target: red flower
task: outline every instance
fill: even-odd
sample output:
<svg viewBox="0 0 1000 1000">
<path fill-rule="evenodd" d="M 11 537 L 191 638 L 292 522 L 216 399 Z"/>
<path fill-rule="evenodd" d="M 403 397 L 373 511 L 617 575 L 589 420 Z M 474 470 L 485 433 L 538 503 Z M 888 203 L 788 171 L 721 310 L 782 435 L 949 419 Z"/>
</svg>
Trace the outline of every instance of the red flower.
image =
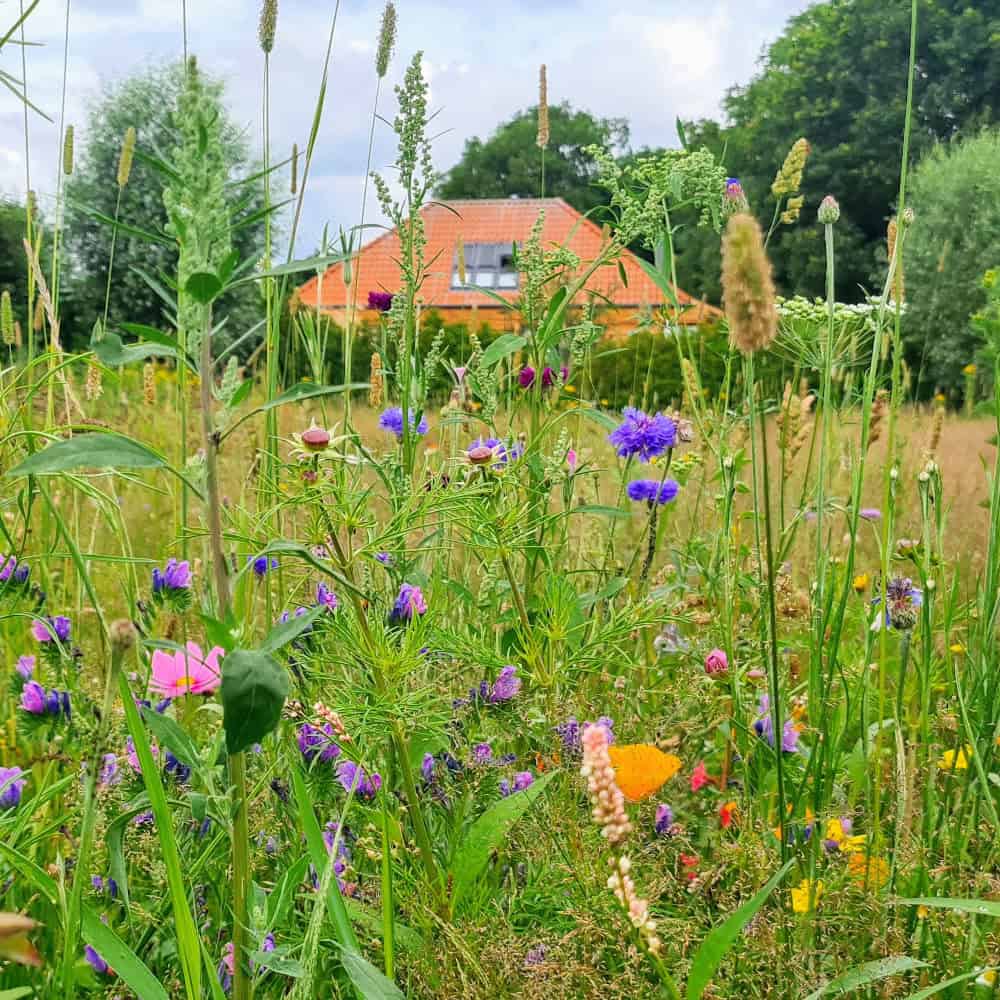
<svg viewBox="0 0 1000 1000">
<path fill-rule="evenodd" d="M 696 792 L 711 782 L 704 761 L 702 761 L 697 764 L 692 773 L 690 781 L 690 785 L 692 792 Z"/>
<path fill-rule="evenodd" d="M 733 801 L 729 801 L 720 806 L 719 811 L 719 815 L 720 823 L 723 829 L 728 829 L 732 824 L 735 818 L 737 811 L 737 803 Z"/>
</svg>

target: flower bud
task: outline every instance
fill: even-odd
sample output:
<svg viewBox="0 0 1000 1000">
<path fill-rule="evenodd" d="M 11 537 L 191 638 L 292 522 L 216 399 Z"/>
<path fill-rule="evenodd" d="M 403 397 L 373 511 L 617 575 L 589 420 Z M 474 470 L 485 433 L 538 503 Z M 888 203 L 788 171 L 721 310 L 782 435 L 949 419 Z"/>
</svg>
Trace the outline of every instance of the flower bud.
<svg viewBox="0 0 1000 1000">
<path fill-rule="evenodd" d="M 132 622 L 126 619 L 120 619 L 111 623 L 109 630 L 110 639 L 113 650 L 119 653 L 124 653 L 135 646 L 137 639 L 137 632 Z"/>
<path fill-rule="evenodd" d="M 818 210 L 818 221 L 824 225 L 831 225 L 837 222 L 840 217 L 840 210 L 839 205 L 835 198 L 831 195 L 827 195 L 822 200 Z"/>
</svg>

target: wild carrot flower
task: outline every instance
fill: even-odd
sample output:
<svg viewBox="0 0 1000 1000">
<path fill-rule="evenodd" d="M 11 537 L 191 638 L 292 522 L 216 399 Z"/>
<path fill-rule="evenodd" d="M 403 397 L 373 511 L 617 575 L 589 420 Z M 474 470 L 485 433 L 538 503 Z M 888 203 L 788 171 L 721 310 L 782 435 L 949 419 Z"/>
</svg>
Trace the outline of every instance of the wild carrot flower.
<svg viewBox="0 0 1000 1000">
<path fill-rule="evenodd" d="M 71 634 L 71 620 L 64 616 L 56 616 L 45 619 L 35 619 L 31 626 L 31 633 L 36 640 L 41 643 L 48 643 L 57 640 L 61 642 L 67 642 Z"/>
<path fill-rule="evenodd" d="M 663 505 L 673 501 L 677 496 L 679 489 L 679 484 L 671 479 L 667 479 L 662 482 L 652 479 L 630 481 L 626 490 L 629 498 L 636 502 L 646 502 L 650 505 L 656 504 Z"/>
<path fill-rule="evenodd" d="M 21 802 L 23 788 L 26 783 L 26 779 L 22 778 L 23 772 L 19 766 L 9 767 L 0 767 L 0 810 L 10 810 L 16 808 Z"/>
<path fill-rule="evenodd" d="M 676 426 L 669 417 L 661 413 L 650 415 L 632 407 L 626 407 L 623 411 L 623 422 L 608 437 L 609 442 L 614 445 L 618 456 L 623 458 L 636 457 L 643 463 L 673 447 L 676 441 Z"/>
<path fill-rule="evenodd" d="M 369 777 L 361 766 L 353 761 L 345 760 L 338 766 L 337 777 L 344 789 L 349 792 L 353 790 L 358 797 L 367 801 L 372 800 L 381 787 L 382 781 L 380 774 L 374 773 Z"/>
<path fill-rule="evenodd" d="M 615 776 L 608 750 L 608 737 L 606 727 L 599 725 L 589 725 L 582 734 L 583 762 L 580 774 L 586 778 L 591 801 L 593 818 L 600 827 L 602 835 L 611 845 L 619 844 L 631 831 L 632 827 L 625 810 L 624 795 L 616 783 Z"/>
<path fill-rule="evenodd" d="M 414 616 L 420 616 L 426 613 L 427 607 L 422 591 L 419 586 L 403 582 L 390 614 L 390 621 L 398 623 L 411 621 Z"/>
<path fill-rule="evenodd" d="M 211 694 L 221 685 L 221 673 L 219 661 L 224 654 L 222 647 L 214 646 L 206 656 L 195 642 L 188 642 L 185 649 L 171 653 L 163 650 L 155 650 L 153 654 L 150 688 L 160 694 L 172 698 L 177 698 L 189 694 Z"/>
<path fill-rule="evenodd" d="M 390 407 L 383 411 L 379 419 L 379 426 L 384 430 L 393 434 L 399 441 L 403 435 L 403 416 L 401 407 Z M 417 434 L 424 435 L 428 432 L 428 424 L 426 418 L 422 416 L 417 424 L 417 414 L 411 408 L 408 412 L 408 419 L 411 429 L 415 429 Z"/>
</svg>

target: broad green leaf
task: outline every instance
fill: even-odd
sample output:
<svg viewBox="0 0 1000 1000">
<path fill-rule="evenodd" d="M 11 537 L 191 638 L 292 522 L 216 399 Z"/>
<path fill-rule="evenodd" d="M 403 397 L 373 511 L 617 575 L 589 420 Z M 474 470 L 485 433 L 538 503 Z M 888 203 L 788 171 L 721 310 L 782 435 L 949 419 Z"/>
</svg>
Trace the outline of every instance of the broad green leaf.
<svg viewBox="0 0 1000 1000">
<path fill-rule="evenodd" d="M 903 898 L 893 901 L 898 905 L 909 905 L 924 906 L 995 917 L 1000 917 L 1000 901 L 960 898 L 938 897 L 927 897 L 925 898 Z"/>
<path fill-rule="evenodd" d="M 323 271 L 334 264 L 347 260 L 350 254 L 342 254 L 322 255 L 293 261 L 262 272 L 258 272 L 233 284 L 235 285 L 264 278 L 300 273 L 306 271 Z"/>
<path fill-rule="evenodd" d="M 144 963 L 118 936 L 111 928 L 105 925 L 90 906 L 84 905 L 82 912 L 82 936 L 113 969 L 118 977 L 141 1000 L 170 1000 L 167 992 Z"/>
<path fill-rule="evenodd" d="M 455 854 L 451 872 L 454 900 L 456 905 L 469 890 L 484 870 L 492 853 L 505 841 L 509 831 L 543 792 L 556 772 L 551 772 L 537 779 L 529 787 L 497 801 L 475 820 L 463 838 Z"/>
<path fill-rule="evenodd" d="M 292 773 L 294 793 L 310 857 L 321 881 L 327 864 L 331 862 L 305 781 L 299 768 L 294 766 Z M 337 939 L 343 949 L 357 952 L 358 945 L 337 880 L 332 878 L 326 901 Z"/>
<path fill-rule="evenodd" d="M 175 720 L 152 709 L 142 709 L 142 718 L 153 733 L 159 744 L 173 753 L 181 763 L 196 769 L 200 768 L 201 760 L 197 748 L 189 735 Z"/>
<path fill-rule="evenodd" d="M 0 1000 L 21 1000 L 23 998 L 35 995 L 35 990 L 31 987 L 17 987 L 0 991 Z"/>
<path fill-rule="evenodd" d="M 354 924 L 366 929 L 375 937 L 383 934 L 382 914 L 373 912 L 351 897 L 346 897 L 344 901 L 349 915 Z M 425 943 L 418 932 L 394 918 L 393 923 L 395 944 L 411 952 L 419 952 Z"/>
<path fill-rule="evenodd" d="M 978 968 L 966 973 L 961 974 L 920 990 L 907 996 L 904 1000 L 924 1000 L 956 984 L 977 976 L 986 971 L 991 971 L 997 967 L 987 967 L 985 968 Z"/>
<path fill-rule="evenodd" d="M 527 342 L 527 338 L 523 336 L 509 333 L 502 334 L 487 347 L 482 354 L 481 363 L 484 367 L 491 367 L 504 358 L 522 349 Z"/>
<path fill-rule="evenodd" d="M 793 858 L 787 862 L 756 894 L 706 935 L 693 958 L 686 991 L 687 1000 L 699 1000 L 726 955 L 746 925 L 750 921 L 784 877 L 795 862 Z"/>
<path fill-rule="evenodd" d="M 614 417 L 610 414 L 604 411 L 590 407 L 575 407 L 571 412 L 582 416 L 597 424 L 609 432 L 615 430 L 619 425 L 619 420 Z"/>
<path fill-rule="evenodd" d="M 251 952 L 251 959 L 256 968 L 266 968 L 277 974 L 292 978 L 299 978 L 304 974 L 305 970 L 302 963 L 276 951 L 269 952 L 259 951 Z"/>
<path fill-rule="evenodd" d="M 196 272 L 190 275 L 185 285 L 185 292 L 199 304 L 207 305 L 213 302 L 223 290 L 223 284 L 217 275 L 211 272 Z"/>
<path fill-rule="evenodd" d="M 109 876 L 116 881 L 119 893 L 125 906 L 129 905 L 128 867 L 125 860 L 123 846 L 124 834 L 136 815 L 148 809 L 148 800 L 138 807 L 133 806 L 116 817 L 108 826 L 105 836 L 109 861 Z"/>
<path fill-rule="evenodd" d="M 222 682 L 220 690 L 227 750 L 230 755 L 240 752 L 259 742 L 276 727 L 289 689 L 289 682 L 286 670 L 270 654 L 255 650 L 235 649 L 222 659 Z"/>
<path fill-rule="evenodd" d="M 348 391 L 361 391 L 369 388 L 369 383 L 353 383 L 345 385 L 339 385 L 325 386 L 307 382 L 300 382 L 260 406 L 256 412 L 264 412 L 289 403 L 298 401 Z"/>
<path fill-rule="evenodd" d="M 267 895 L 267 927 L 278 927 L 284 923 L 289 908 L 293 902 L 297 888 L 305 878 L 308 870 L 309 862 L 308 854 L 304 856 L 284 870 L 273 890 Z"/>
<path fill-rule="evenodd" d="M 309 630 L 314 622 L 329 610 L 325 605 L 320 605 L 311 609 L 304 615 L 290 618 L 287 622 L 280 623 L 274 627 L 260 645 L 259 651 L 263 653 L 274 653 L 303 633 Z"/>
<path fill-rule="evenodd" d="M 49 475 L 82 468 L 116 469 L 123 468 L 153 468 L 166 466 L 167 462 L 161 455 L 135 440 L 114 432 L 93 432 L 58 441 L 31 455 L 5 475 L 9 478 L 31 475 Z"/>
<path fill-rule="evenodd" d="M 927 967 L 927 963 L 907 956 L 891 956 L 860 965 L 847 971 L 810 994 L 805 1000 L 817 1000 L 821 997 L 835 995 L 843 995 L 873 983 L 913 970 Z"/>
<path fill-rule="evenodd" d="M 152 343 L 144 343 L 125 345 L 119 335 L 111 331 L 107 331 L 98 339 L 91 339 L 90 346 L 99 361 L 106 366 L 117 367 L 145 360 L 151 357 L 177 357 L 178 353 L 175 346 Z"/>
<path fill-rule="evenodd" d="M 341 953 L 341 961 L 353 985 L 364 1000 L 405 1000 L 405 996 L 396 985 L 357 951 L 345 948 Z"/>
</svg>

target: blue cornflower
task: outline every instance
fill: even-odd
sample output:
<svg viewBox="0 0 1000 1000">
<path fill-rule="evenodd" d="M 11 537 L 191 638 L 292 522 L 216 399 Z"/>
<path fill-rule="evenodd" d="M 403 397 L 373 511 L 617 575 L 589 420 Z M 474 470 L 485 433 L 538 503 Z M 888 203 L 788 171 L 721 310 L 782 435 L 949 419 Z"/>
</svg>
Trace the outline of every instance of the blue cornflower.
<svg viewBox="0 0 1000 1000">
<path fill-rule="evenodd" d="M 640 462 L 647 463 L 652 458 L 673 447 L 676 441 L 676 425 L 672 419 L 661 413 L 650 415 L 631 407 L 626 407 L 623 411 L 623 421 L 616 430 L 609 435 L 608 440 L 615 446 L 617 455 L 624 458 L 638 457 Z"/>
<path fill-rule="evenodd" d="M 632 480 L 628 485 L 627 493 L 630 499 L 637 502 L 645 501 L 650 504 L 655 503 L 663 505 L 673 501 L 676 497 L 679 490 L 679 484 L 670 478 L 661 482 L 652 479 Z"/>
<path fill-rule="evenodd" d="M 389 407 L 380 415 L 379 425 L 382 429 L 392 433 L 397 439 L 401 439 L 403 435 L 403 416 L 401 407 Z M 416 433 L 423 435 L 427 433 L 428 427 L 426 418 L 421 416 L 419 423 L 416 422 L 417 413 L 412 409 L 407 412 L 411 429 L 415 427 Z"/>
<path fill-rule="evenodd" d="M 252 564 L 253 571 L 255 575 L 261 578 L 265 576 L 269 571 L 278 568 L 278 561 L 276 557 L 269 557 L 265 555 L 255 557 L 248 557 L 248 563 Z"/>
</svg>

